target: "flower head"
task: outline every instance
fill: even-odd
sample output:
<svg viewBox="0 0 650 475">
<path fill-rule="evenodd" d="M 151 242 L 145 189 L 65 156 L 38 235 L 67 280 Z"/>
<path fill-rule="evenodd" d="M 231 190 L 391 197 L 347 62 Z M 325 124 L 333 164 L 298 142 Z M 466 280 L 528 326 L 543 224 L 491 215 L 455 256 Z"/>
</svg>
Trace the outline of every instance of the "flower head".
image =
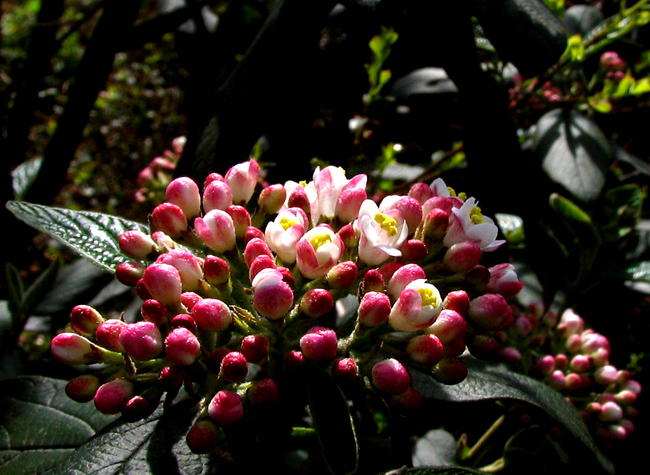
<svg viewBox="0 0 650 475">
<path fill-rule="evenodd" d="M 360 207 L 357 225 L 360 231 L 359 252 L 359 258 L 369 265 L 377 265 L 382 263 L 390 257 L 398 257 L 402 254 L 398 249 L 406 239 L 409 233 L 407 224 L 401 212 L 397 209 L 390 209 L 382 212 L 373 200 L 365 200 Z"/>
</svg>

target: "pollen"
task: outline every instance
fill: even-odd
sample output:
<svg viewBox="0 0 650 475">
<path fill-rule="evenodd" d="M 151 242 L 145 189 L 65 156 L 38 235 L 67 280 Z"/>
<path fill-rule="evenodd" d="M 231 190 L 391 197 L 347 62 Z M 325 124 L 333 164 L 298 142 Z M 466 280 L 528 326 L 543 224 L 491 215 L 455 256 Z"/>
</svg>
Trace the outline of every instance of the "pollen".
<svg viewBox="0 0 650 475">
<path fill-rule="evenodd" d="M 470 218 L 474 224 L 480 224 L 484 222 L 485 221 L 482 213 L 480 208 L 478 207 L 474 207 L 470 212 Z"/>
<path fill-rule="evenodd" d="M 297 224 L 297 221 L 291 219 L 286 217 L 282 217 L 279 222 L 279 225 L 285 230 Z"/>
<path fill-rule="evenodd" d="M 447 188 L 448 188 L 450 195 L 450 196 L 459 198 L 460 199 L 464 201 L 467 199 L 467 194 L 464 192 L 457 193 L 453 188 L 448 186 Z"/>
<path fill-rule="evenodd" d="M 432 288 L 428 287 L 422 287 L 418 289 L 418 291 L 422 298 L 422 306 L 432 306 L 437 307 L 439 302 L 438 303 L 439 298 L 438 297 Z"/>
<path fill-rule="evenodd" d="M 379 224 L 381 228 L 387 232 L 388 236 L 394 236 L 398 234 L 397 224 L 396 220 L 382 213 L 376 213 L 374 220 Z"/>
<path fill-rule="evenodd" d="M 312 246 L 314 250 L 317 250 L 324 244 L 332 242 L 332 239 L 330 235 L 326 233 L 315 235 L 309 239 L 309 241 Z"/>
</svg>

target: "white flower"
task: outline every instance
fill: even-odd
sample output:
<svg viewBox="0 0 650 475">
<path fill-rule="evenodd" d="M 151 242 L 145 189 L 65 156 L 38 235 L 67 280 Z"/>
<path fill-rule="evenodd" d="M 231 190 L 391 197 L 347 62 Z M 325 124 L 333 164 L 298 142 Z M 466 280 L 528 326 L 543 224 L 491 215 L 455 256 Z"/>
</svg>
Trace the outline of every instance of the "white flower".
<svg viewBox="0 0 650 475">
<path fill-rule="evenodd" d="M 408 227 L 400 211 L 396 209 L 388 210 L 384 213 L 380 212 L 379 208 L 374 201 L 367 199 L 361 205 L 357 222 L 357 226 L 360 232 L 359 251 L 359 257 L 368 264 L 373 265 L 380 264 L 390 257 L 402 256 L 399 248 L 408 236 Z"/>
<path fill-rule="evenodd" d="M 267 224 L 265 231 L 265 239 L 271 250 L 275 252 L 282 261 L 288 264 L 294 263 L 296 259 L 296 244 L 300 238 L 304 235 L 307 225 L 307 218 L 305 213 L 301 210 L 297 208 L 291 208 L 279 212 L 275 219 Z"/>
</svg>

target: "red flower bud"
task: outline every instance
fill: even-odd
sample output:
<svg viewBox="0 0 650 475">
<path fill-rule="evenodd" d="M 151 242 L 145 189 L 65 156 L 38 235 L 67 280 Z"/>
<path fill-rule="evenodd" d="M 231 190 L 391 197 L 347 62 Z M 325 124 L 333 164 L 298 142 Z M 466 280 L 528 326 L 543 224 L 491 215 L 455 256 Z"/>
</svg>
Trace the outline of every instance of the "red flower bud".
<svg viewBox="0 0 650 475">
<path fill-rule="evenodd" d="M 188 224 L 187 219 L 181 208 L 171 203 L 162 203 L 154 208 L 151 217 L 152 229 L 156 231 L 161 231 L 172 238 L 180 236 L 188 229 Z"/>
<path fill-rule="evenodd" d="M 195 304 L 191 311 L 191 315 L 197 323 L 198 327 L 205 330 L 219 332 L 224 331 L 229 328 L 232 322 L 232 316 L 230 310 L 226 304 L 219 299 L 206 298 Z"/>
<path fill-rule="evenodd" d="M 92 336 L 95 334 L 97 327 L 105 320 L 100 313 L 92 307 L 85 305 L 77 305 L 72 310 L 70 316 L 70 323 L 75 332 L 85 336 Z"/>
<path fill-rule="evenodd" d="M 163 340 L 160 332 L 157 326 L 151 322 L 141 321 L 140 322 L 130 323 L 121 331 L 119 339 L 126 353 L 135 360 L 144 361 L 158 356 L 162 350 L 163 346 Z"/>
<path fill-rule="evenodd" d="M 224 426 L 229 426 L 237 422 L 243 418 L 244 414 L 244 408 L 240 396 L 235 392 L 224 390 L 220 390 L 213 398 L 210 402 L 208 408 L 208 413 L 213 420 L 218 424 Z"/>
<path fill-rule="evenodd" d="M 315 318 L 319 317 L 323 315 L 333 308 L 334 304 L 333 296 L 328 290 L 320 288 L 315 288 L 307 291 L 303 296 L 301 300 L 301 309 L 308 317 Z"/>
<path fill-rule="evenodd" d="M 217 286 L 228 283 L 230 276 L 230 267 L 227 261 L 219 257 L 211 255 L 208 255 L 204 261 L 204 277 L 206 281 L 212 285 Z"/>
<path fill-rule="evenodd" d="M 389 296 L 381 292 L 370 291 L 370 292 L 365 293 L 361 299 L 358 310 L 358 318 L 362 325 L 369 327 L 375 327 L 387 321 L 392 307 Z"/>
<path fill-rule="evenodd" d="M 100 385 L 100 381 L 98 377 L 93 375 L 82 375 L 73 378 L 66 384 L 65 389 L 66 395 L 71 399 L 77 402 L 84 403 L 93 400 L 94 397 Z"/>
<path fill-rule="evenodd" d="M 475 323 L 484 328 L 490 330 L 504 330 L 509 328 L 514 322 L 514 316 L 512 308 L 509 306 L 505 298 L 499 294 L 487 293 L 472 299 L 468 313 L 469 318 Z"/>
<path fill-rule="evenodd" d="M 241 352 L 247 361 L 253 363 L 259 363 L 268 355 L 270 347 L 270 342 L 266 336 L 258 334 L 259 335 L 247 335 L 242 339 L 241 348 Z"/>
<path fill-rule="evenodd" d="M 389 358 L 375 364 L 371 371 L 372 384 L 379 390 L 392 395 L 397 395 L 402 393 L 407 390 L 411 383 L 411 378 L 406 368 L 397 360 L 393 358 Z"/>
<path fill-rule="evenodd" d="M 171 181 L 166 188 L 165 196 L 167 201 L 181 208 L 185 216 L 191 219 L 201 214 L 201 197 L 198 185 L 191 179 L 187 177 L 180 177 Z"/>
<path fill-rule="evenodd" d="M 335 357 L 337 350 L 337 336 L 334 330 L 324 327 L 317 326 L 312 328 L 304 335 L 300 339 L 300 345 L 302 352 L 306 358 L 313 360 L 327 360 Z"/>
<path fill-rule="evenodd" d="M 233 351 L 225 355 L 221 361 L 221 375 L 225 381 L 232 382 L 236 382 L 242 380 L 248 373 L 248 362 L 242 353 Z"/>
<path fill-rule="evenodd" d="M 410 359 L 420 364 L 430 366 L 436 364 L 443 358 L 444 354 L 443 344 L 438 337 L 432 334 L 425 334 L 416 336 L 410 339 L 407 345 L 406 350 L 409 355 Z"/>
<path fill-rule="evenodd" d="M 280 397 L 280 393 L 278 385 L 271 379 L 263 379 L 252 382 L 246 393 L 247 398 L 254 406 L 265 406 L 272 403 L 278 402 Z"/>
<path fill-rule="evenodd" d="M 219 430 L 212 420 L 199 420 L 192 425 L 186 436 L 186 443 L 191 451 L 196 454 L 203 454 L 212 452 L 215 448 L 220 439 Z"/>
<path fill-rule="evenodd" d="M 143 277 L 144 284 L 151 297 L 166 305 L 171 304 L 176 304 L 180 302 L 182 290 L 182 283 L 180 273 L 173 265 L 157 263 L 149 266 L 145 271 Z"/>
<path fill-rule="evenodd" d="M 445 268 L 454 273 L 462 273 L 467 272 L 480 263 L 482 256 L 482 251 L 480 247 L 472 242 L 468 241 L 462 241 L 451 246 L 445 253 L 443 257 L 443 261 Z"/>
<path fill-rule="evenodd" d="M 97 410 L 105 414 L 116 414 L 122 411 L 126 404 L 134 395 L 133 383 L 127 380 L 121 379 L 117 379 L 101 384 L 94 397 L 94 404 Z"/>
<path fill-rule="evenodd" d="M 171 364 L 179 366 L 187 366 L 193 364 L 198 357 L 201 351 L 201 346 L 196 336 L 189 330 L 183 327 L 179 327 L 173 329 L 167 336 L 164 343 L 167 357 Z"/>
<path fill-rule="evenodd" d="M 95 334 L 95 338 L 98 344 L 111 351 L 120 352 L 124 352 L 124 349 L 120 341 L 119 336 L 123 329 L 127 327 L 127 323 L 118 319 L 107 319 L 98 326 Z"/>
</svg>

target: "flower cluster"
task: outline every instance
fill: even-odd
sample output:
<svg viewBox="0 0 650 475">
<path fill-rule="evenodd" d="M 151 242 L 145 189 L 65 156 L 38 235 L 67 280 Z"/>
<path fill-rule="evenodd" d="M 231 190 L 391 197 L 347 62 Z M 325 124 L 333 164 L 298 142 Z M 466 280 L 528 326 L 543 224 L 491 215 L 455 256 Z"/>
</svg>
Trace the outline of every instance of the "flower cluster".
<svg viewBox="0 0 650 475">
<path fill-rule="evenodd" d="M 641 391 L 641 386 L 629 370 L 616 368 L 610 361 L 611 347 L 608 338 L 588 327 L 584 319 L 570 307 L 559 314 L 534 301 L 525 311 L 519 311 L 514 324 L 502 341 L 504 346 L 499 353 L 504 360 L 524 366 L 522 371 L 544 382 L 564 395 L 577 409 L 592 432 L 604 441 L 625 440 L 634 429 L 632 420 L 637 413 L 634 404 Z"/>
<path fill-rule="evenodd" d="M 515 316 L 508 302 L 522 287 L 510 263 L 488 267 L 481 264 L 484 253 L 496 250 L 504 242 L 497 239 L 498 227 L 482 213 L 475 199 L 449 189 L 442 179 L 413 185 L 406 196 L 389 195 L 377 203 L 366 196 L 367 175 L 359 175 L 348 179 L 342 169 L 332 166 L 317 169 L 309 183 L 263 184 L 263 172 L 253 159 L 230 168 L 224 176 L 213 172 L 201 186 L 187 177 L 174 178 L 166 188 L 165 201 L 154 208 L 150 216 L 151 234 L 130 230 L 119 238 L 120 249 L 130 259 L 116 267 L 117 279 L 135 288 L 142 299 L 141 318 L 129 324 L 121 319 L 106 319 L 89 306 L 76 306 L 70 317 L 71 331 L 59 334 L 52 341 L 53 357 L 69 365 L 105 363 L 100 373 L 77 377 L 68 384 L 68 395 L 78 401 L 93 401 L 100 412 L 119 413 L 131 421 L 142 417 L 154 409 L 165 392 L 176 393 L 184 385 L 188 393 L 201 395 L 204 404 L 186 439 L 193 452 L 211 451 L 219 437 L 219 429 L 236 423 L 256 408 L 266 407 L 283 397 L 282 379 L 300 377 L 311 364 L 325 370 L 342 386 L 372 392 L 398 408 L 417 408 L 423 397 L 412 384 L 411 371 L 420 370 L 449 385 L 464 380 L 468 370 L 458 357 L 468 349 L 480 356 L 497 350 L 497 335 L 511 327 Z"/>
<path fill-rule="evenodd" d="M 136 201 L 141 203 L 145 202 L 152 203 L 160 202 L 160 197 L 164 195 L 165 188 L 173 178 L 177 163 L 181 156 L 186 142 L 186 137 L 182 136 L 175 138 L 172 142 L 172 149 L 164 151 L 161 155 L 154 158 L 151 161 L 138 175 L 136 183 L 139 187 L 135 194 Z"/>
</svg>

